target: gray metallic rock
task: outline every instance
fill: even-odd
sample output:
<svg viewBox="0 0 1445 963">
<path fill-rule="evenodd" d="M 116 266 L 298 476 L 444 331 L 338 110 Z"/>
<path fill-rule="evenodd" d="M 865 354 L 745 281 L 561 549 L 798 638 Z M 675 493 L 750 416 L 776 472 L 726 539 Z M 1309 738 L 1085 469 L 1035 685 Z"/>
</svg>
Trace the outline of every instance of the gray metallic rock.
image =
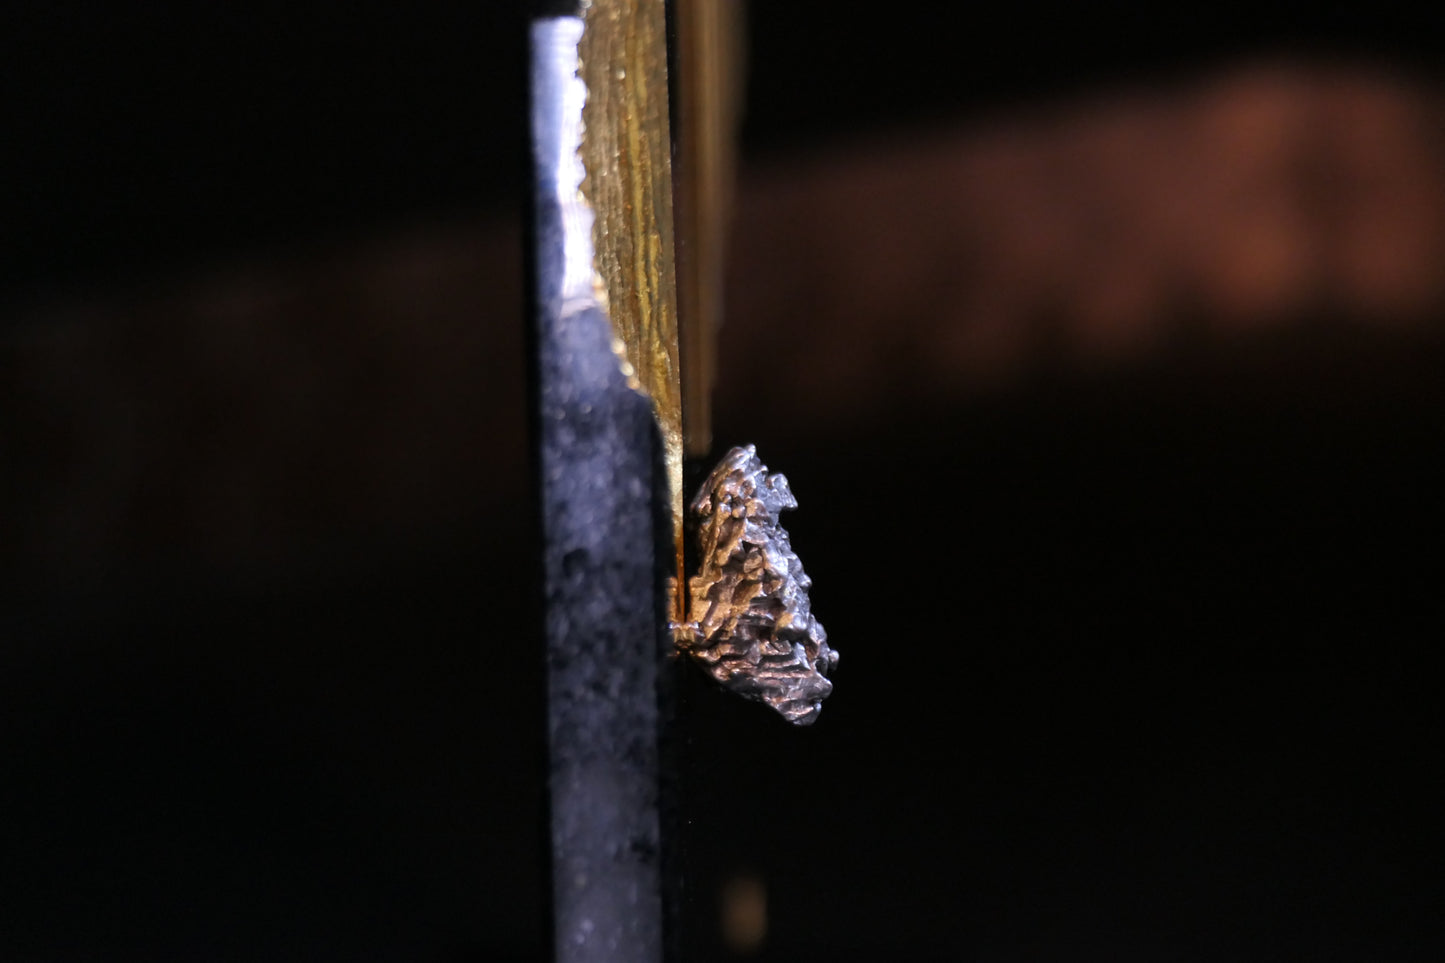
<svg viewBox="0 0 1445 963">
<path fill-rule="evenodd" d="M 794 724 L 811 724 L 820 713 L 822 701 L 833 689 L 826 676 L 837 664 L 839 654 L 828 646 L 823 626 L 812 616 L 808 591 L 812 585 L 778 520 L 782 511 L 798 507 L 784 474 L 770 473 L 757 457 L 754 445 L 732 449 L 710 475 L 689 508 L 697 528 L 700 564 L 698 574 L 689 580 L 692 624 L 675 629 L 676 644 L 724 686 L 745 698 L 766 703 Z"/>
</svg>

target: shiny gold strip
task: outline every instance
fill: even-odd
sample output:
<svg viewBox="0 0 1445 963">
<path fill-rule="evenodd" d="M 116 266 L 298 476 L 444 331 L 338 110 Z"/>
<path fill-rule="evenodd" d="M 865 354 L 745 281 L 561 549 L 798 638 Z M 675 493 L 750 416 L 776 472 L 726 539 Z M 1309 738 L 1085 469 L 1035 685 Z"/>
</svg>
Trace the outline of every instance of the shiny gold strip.
<svg viewBox="0 0 1445 963">
<path fill-rule="evenodd" d="M 593 241 L 597 282 L 615 333 L 615 344 L 629 380 L 653 401 L 662 437 L 674 526 L 678 585 L 683 586 L 682 408 L 678 341 L 665 7 L 663 0 L 593 0 L 585 13 L 585 27 L 579 48 L 580 74 L 587 91 L 581 152 L 586 174 L 581 191 L 594 212 Z M 685 591 L 675 591 L 675 618 L 684 621 Z"/>
</svg>

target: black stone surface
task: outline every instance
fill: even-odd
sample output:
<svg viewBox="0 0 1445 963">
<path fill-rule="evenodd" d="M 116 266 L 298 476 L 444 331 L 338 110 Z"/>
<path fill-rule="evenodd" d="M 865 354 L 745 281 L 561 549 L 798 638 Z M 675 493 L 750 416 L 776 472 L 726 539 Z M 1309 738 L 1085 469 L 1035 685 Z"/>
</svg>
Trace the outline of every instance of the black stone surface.
<svg viewBox="0 0 1445 963">
<path fill-rule="evenodd" d="M 659 436 L 649 400 L 626 384 L 611 346 L 611 322 L 596 306 L 579 310 L 564 305 L 562 292 L 565 258 L 554 161 L 559 155 L 554 103 L 573 67 L 553 61 L 545 42 L 534 46 L 533 99 L 537 186 L 534 228 L 536 432 L 543 536 L 555 958 L 562 963 L 659 960 L 663 951 L 663 884 L 659 806 L 659 668 L 665 661 L 663 580 L 658 539 L 665 530 Z"/>
</svg>

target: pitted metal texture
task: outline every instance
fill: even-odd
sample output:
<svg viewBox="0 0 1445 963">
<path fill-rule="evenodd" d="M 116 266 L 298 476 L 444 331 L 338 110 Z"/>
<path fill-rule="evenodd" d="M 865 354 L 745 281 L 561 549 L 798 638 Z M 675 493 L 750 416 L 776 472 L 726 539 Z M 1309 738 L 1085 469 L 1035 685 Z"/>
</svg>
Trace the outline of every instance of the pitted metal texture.
<svg viewBox="0 0 1445 963">
<path fill-rule="evenodd" d="M 826 632 L 811 612 L 809 594 L 811 584 L 779 521 L 781 512 L 798 507 L 785 475 L 772 472 L 758 459 L 754 445 L 733 448 L 712 472 L 689 507 L 699 546 L 699 572 L 689 580 L 692 624 L 675 628 L 676 644 L 724 686 L 747 699 L 766 703 L 794 724 L 812 724 L 833 687 L 826 676 L 836 666 L 839 654 L 828 646 Z"/>
</svg>

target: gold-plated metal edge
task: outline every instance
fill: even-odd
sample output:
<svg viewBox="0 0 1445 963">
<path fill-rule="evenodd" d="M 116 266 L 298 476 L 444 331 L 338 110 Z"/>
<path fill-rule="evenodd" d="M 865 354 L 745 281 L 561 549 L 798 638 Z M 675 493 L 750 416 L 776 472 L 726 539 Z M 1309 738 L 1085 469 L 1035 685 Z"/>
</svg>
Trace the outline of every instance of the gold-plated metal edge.
<svg viewBox="0 0 1445 963">
<path fill-rule="evenodd" d="M 592 0 L 584 12 L 585 26 L 579 48 L 579 72 L 587 91 L 581 154 L 586 174 L 580 191 L 593 212 L 594 269 L 598 298 L 612 321 L 621 368 L 631 384 L 652 400 L 662 438 L 673 521 L 678 586 L 683 586 L 683 409 L 679 349 L 667 57 L 667 32 L 664 0 Z M 683 620 L 686 592 L 674 589 L 674 614 Z"/>
</svg>

